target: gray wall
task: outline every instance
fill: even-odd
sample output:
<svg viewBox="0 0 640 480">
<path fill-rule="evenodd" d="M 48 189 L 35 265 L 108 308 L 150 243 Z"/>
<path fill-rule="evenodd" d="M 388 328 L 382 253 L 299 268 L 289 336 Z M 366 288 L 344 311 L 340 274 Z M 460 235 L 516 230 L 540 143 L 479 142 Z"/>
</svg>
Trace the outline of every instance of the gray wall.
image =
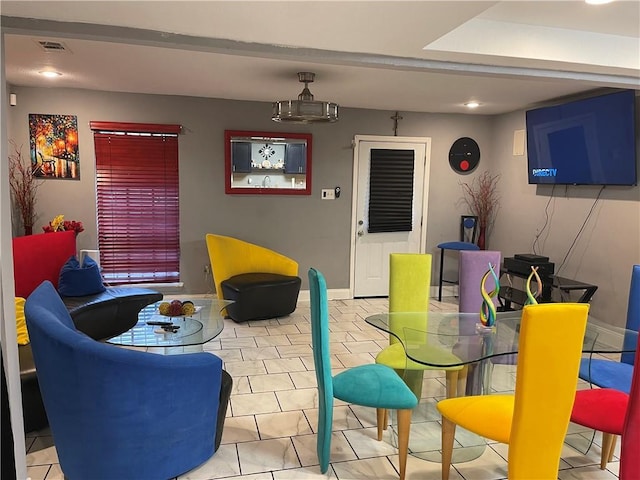
<svg viewBox="0 0 640 480">
<path fill-rule="evenodd" d="M 185 293 L 212 292 L 212 281 L 203 272 L 208 259 L 203 235 L 210 232 L 238 237 L 279 251 L 297 260 L 306 289 L 306 271 L 311 265 L 324 271 L 330 289 L 348 289 L 349 279 L 353 153 L 351 145 L 354 135 L 393 135 L 391 112 L 342 108 L 340 121 L 336 124 L 305 126 L 280 125 L 270 121 L 271 105 L 266 103 L 185 97 L 144 95 L 65 89 L 43 89 L 16 87 L 9 89 L 18 95 L 18 106 L 9 108 L 9 138 L 23 145 L 23 155 L 28 155 L 28 113 L 78 115 L 81 180 L 46 180 L 39 190 L 37 231 L 57 214 L 84 222 L 86 229 L 78 238 L 78 248 L 97 248 L 95 218 L 94 151 L 89 122 L 93 120 L 182 124 L 185 132 L 180 136 L 181 272 Z M 488 237 L 488 248 L 501 250 L 504 256 L 532 251 L 533 236 L 543 227 L 550 188 L 527 185 L 526 156 L 512 156 L 513 130 L 524 129 L 524 111 L 502 116 L 436 114 L 402 112 L 398 135 L 432 137 L 432 143 L 426 251 L 434 254 L 432 283 L 436 284 L 439 258 L 438 243 L 459 238 L 459 216 L 468 213 L 459 184 L 484 170 L 501 173 L 500 192 L 502 199 L 498 217 Z M 607 187 L 560 274 L 600 285 L 592 306 L 593 314 L 610 322 L 623 325 L 631 266 L 640 262 L 640 200 L 638 187 Z M 223 133 L 225 129 L 300 132 L 313 133 L 313 196 L 229 195 L 224 194 Z M 556 187 L 549 221 L 538 253 L 549 256 L 559 266 L 593 203 L 598 187 Z M 455 139 L 466 136 L 476 139 L 481 149 L 480 166 L 470 177 L 456 174 L 448 165 L 448 151 Z M 341 186 L 343 195 L 335 201 L 320 200 L 320 189 Z M 456 269 L 455 262 L 447 262 L 447 269 Z"/>
</svg>

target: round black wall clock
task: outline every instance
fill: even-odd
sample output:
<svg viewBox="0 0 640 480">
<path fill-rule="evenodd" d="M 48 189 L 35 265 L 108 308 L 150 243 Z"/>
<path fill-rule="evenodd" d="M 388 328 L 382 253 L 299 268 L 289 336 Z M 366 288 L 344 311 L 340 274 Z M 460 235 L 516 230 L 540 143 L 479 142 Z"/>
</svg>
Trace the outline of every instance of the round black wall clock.
<svg viewBox="0 0 640 480">
<path fill-rule="evenodd" d="M 473 171 L 478 165 L 480 158 L 480 150 L 478 144 L 472 139 L 468 137 L 463 137 L 456 140 L 452 145 L 449 152 L 449 162 L 452 169 L 458 173 L 467 173 Z"/>
</svg>

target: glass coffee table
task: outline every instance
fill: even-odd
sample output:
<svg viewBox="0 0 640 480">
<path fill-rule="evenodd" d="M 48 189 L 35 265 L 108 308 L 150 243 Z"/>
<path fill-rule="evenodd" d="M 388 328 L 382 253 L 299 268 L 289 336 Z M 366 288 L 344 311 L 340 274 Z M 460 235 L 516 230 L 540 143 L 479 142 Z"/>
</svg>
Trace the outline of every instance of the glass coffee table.
<svg viewBox="0 0 640 480">
<path fill-rule="evenodd" d="M 222 311 L 233 302 L 229 300 L 207 299 L 194 299 L 193 302 L 196 310 L 191 316 L 167 316 L 159 314 L 159 305 L 163 302 L 170 302 L 172 299 L 163 299 L 162 302 L 157 302 L 146 307 L 139 312 L 137 324 L 131 329 L 120 335 L 111 338 L 105 341 L 115 345 L 137 347 L 180 347 L 198 345 L 202 345 L 218 336 L 224 328 L 224 317 Z M 171 322 L 174 330 L 165 330 L 156 323 Z"/>
</svg>

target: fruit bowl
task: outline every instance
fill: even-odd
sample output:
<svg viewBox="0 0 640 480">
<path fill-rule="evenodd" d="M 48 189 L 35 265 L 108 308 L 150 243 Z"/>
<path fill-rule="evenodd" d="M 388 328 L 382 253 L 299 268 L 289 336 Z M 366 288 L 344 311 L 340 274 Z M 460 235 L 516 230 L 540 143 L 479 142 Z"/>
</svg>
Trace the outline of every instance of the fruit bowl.
<svg viewBox="0 0 640 480">
<path fill-rule="evenodd" d="M 168 317 L 189 317 L 200 311 L 202 307 L 193 305 L 193 302 L 186 300 L 187 301 L 174 300 L 170 302 L 164 302 L 160 303 L 158 310 L 160 315 Z"/>
</svg>

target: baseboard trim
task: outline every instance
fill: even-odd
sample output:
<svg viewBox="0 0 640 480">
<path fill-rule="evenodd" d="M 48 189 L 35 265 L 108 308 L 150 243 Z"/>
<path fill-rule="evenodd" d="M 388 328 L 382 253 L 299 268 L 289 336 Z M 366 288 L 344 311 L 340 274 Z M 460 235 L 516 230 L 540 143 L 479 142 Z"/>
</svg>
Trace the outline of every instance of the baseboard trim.
<svg viewBox="0 0 640 480">
<path fill-rule="evenodd" d="M 350 294 L 350 289 L 328 289 L 327 294 L 328 300 L 344 300 L 353 298 Z M 458 297 L 458 287 L 454 285 L 443 286 L 442 293 L 442 297 Z M 301 290 L 299 293 L 298 300 L 303 301 L 310 301 L 310 294 L 309 290 Z M 430 293 L 432 300 L 437 300 L 438 294 L 438 286 L 432 286 Z"/>
<path fill-rule="evenodd" d="M 350 290 L 348 289 L 327 289 L 327 296 L 328 300 L 338 300 L 351 299 Z M 310 290 L 302 290 L 299 292 L 298 299 L 300 301 L 310 301 Z"/>
</svg>

